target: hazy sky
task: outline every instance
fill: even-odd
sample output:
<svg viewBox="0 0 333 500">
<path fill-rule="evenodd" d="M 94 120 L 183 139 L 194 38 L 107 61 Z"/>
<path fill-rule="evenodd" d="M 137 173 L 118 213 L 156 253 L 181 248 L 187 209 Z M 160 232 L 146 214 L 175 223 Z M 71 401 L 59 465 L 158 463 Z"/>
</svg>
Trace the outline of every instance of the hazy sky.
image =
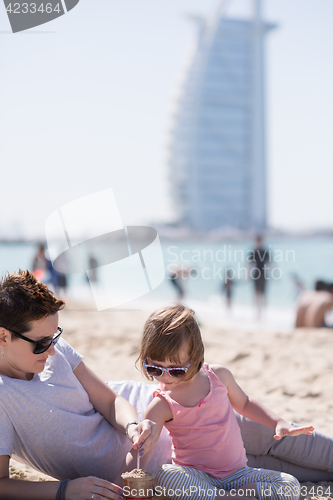
<svg viewBox="0 0 333 500">
<path fill-rule="evenodd" d="M 0 51 L 1 77 L 0 84 L 1 190 L 0 235 L 44 236 L 44 220 L 55 209 L 81 196 L 107 188 L 113 188 L 124 223 L 128 225 L 170 219 L 172 210 L 168 196 L 169 189 L 166 156 L 167 133 L 173 98 L 185 59 L 196 39 L 196 28 L 185 16 L 190 13 L 212 16 L 221 2 L 216 0 L 81 0 L 73 10 L 52 22 L 22 33 L 12 34 L 3 4 L 0 5 Z M 267 156 L 269 207 L 269 221 L 272 226 L 293 229 L 332 227 L 333 199 L 333 81 L 332 58 L 333 36 L 333 0 L 263 0 L 265 18 L 278 24 L 277 29 L 268 34 L 266 47 L 267 115 Z M 233 0 L 228 10 L 238 13 L 253 6 L 251 0 Z"/>
</svg>

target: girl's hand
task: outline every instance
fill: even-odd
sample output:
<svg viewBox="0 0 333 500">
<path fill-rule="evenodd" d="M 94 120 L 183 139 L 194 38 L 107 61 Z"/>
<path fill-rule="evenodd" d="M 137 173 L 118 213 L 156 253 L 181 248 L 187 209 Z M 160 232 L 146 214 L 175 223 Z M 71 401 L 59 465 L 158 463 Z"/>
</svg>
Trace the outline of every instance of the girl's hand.
<svg viewBox="0 0 333 500">
<path fill-rule="evenodd" d="M 285 436 L 292 436 L 294 437 L 302 434 L 311 435 L 314 430 L 314 426 L 295 427 L 291 425 L 291 424 L 284 420 L 282 420 L 278 422 L 278 423 L 275 430 L 276 434 L 275 433 L 274 439 L 278 440 Z"/>
<path fill-rule="evenodd" d="M 156 423 L 148 419 L 144 419 L 140 424 L 140 436 L 138 430 L 138 426 L 133 426 L 134 429 L 133 440 L 131 434 L 130 436 L 133 443 L 133 449 L 140 449 L 140 457 L 144 456 L 152 447 L 156 445 L 159 437 L 159 433 L 157 428 Z"/>
<path fill-rule="evenodd" d="M 96 477 L 88 476 L 90 477 L 80 478 L 69 481 L 66 490 L 66 500 L 88 500 L 96 498 L 96 500 L 104 499 L 123 500 L 122 494 L 123 492 L 122 488 L 108 481 Z"/>
</svg>

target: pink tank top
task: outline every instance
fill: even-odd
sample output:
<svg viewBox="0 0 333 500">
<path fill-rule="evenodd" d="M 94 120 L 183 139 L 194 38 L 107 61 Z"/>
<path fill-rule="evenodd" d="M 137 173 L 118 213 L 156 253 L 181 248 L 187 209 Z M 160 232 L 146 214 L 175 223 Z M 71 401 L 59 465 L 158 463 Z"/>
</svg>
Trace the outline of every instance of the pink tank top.
<svg viewBox="0 0 333 500">
<path fill-rule="evenodd" d="M 172 457 L 173 463 L 199 470 L 219 478 L 225 477 L 246 465 L 247 461 L 239 427 L 230 402 L 227 389 L 208 365 L 204 363 L 203 368 L 209 377 L 210 385 L 210 393 L 193 407 L 185 407 L 174 400 L 159 387 L 154 393 L 154 397 L 158 394 L 164 397 L 171 407 L 174 420 L 164 423 L 172 439 Z"/>
</svg>

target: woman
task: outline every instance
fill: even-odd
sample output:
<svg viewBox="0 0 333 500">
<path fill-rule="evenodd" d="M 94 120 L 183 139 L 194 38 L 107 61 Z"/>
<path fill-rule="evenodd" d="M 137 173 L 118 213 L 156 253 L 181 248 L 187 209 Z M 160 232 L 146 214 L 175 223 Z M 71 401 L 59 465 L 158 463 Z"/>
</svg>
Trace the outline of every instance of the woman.
<svg viewBox="0 0 333 500">
<path fill-rule="evenodd" d="M 142 422 L 140 438 L 137 423 L 137 412 L 130 404 L 94 375 L 83 363 L 80 356 L 61 338 L 62 330 L 58 325 L 58 311 L 64 306 L 64 302 L 56 299 L 47 287 L 36 279 L 27 271 L 4 278 L 0 288 L 0 493 L 0 498 L 31 499 L 55 499 L 60 482 L 38 483 L 28 483 L 8 478 L 9 459 L 11 455 L 58 479 L 73 479 L 67 485 L 66 498 L 90 498 L 97 495 L 101 498 L 119 499 L 123 491 L 112 482 L 125 467 L 124 458 L 134 442 L 134 449 L 147 439 L 153 439 L 150 434 L 153 429 L 149 421 Z"/>
<path fill-rule="evenodd" d="M 120 476 L 121 469 L 132 468 L 132 464 L 123 462 L 130 448 L 138 449 L 141 443 L 146 442 L 147 447 L 154 441 L 156 434 L 155 426 L 149 421 L 143 421 L 139 437 L 136 410 L 126 400 L 146 406 L 151 396 L 152 388 L 144 384 L 118 384 L 126 399 L 120 396 L 86 367 L 79 356 L 61 337 L 62 330 L 58 325 L 58 311 L 63 308 L 64 302 L 56 299 L 46 285 L 37 281 L 31 273 L 21 271 L 17 274 L 7 275 L 0 284 L 0 499 L 51 500 L 121 499 Z M 283 442 L 275 456 L 287 456 L 287 462 L 293 463 L 295 450 L 307 463 L 308 470 L 312 469 L 323 452 L 327 473 L 332 479 L 333 447 L 331 438 L 323 437 L 311 443 L 312 448 L 311 457 L 303 451 L 307 445 L 284 451 Z M 9 460 L 12 456 L 59 480 L 68 482 L 28 482 L 9 478 Z M 149 468 L 154 469 L 170 459 L 170 444 L 165 434 L 150 461 Z M 255 455 L 268 453 L 264 446 L 271 447 L 271 437 L 263 435 L 259 425 L 256 430 L 259 439 L 252 443 L 261 451 Z M 247 421 L 242 422 L 244 441 L 247 448 Z M 323 474 L 319 464 L 316 478 Z"/>
</svg>

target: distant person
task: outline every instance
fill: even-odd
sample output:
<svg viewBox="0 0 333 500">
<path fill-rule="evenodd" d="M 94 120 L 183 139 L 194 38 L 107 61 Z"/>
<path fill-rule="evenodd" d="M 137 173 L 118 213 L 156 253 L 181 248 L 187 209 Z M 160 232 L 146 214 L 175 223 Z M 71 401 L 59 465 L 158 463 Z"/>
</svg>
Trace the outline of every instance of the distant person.
<svg viewBox="0 0 333 500">
<path fill-rule="evenodd" d="M 228 309 L 231 309 L 232 300 L 233 288 L 235 283 L 234 282 L 234 274 L 232 269 L 227 269 L 225 273 L 223 286 L 222 287 L 222 292 L 225 294 L 226 298 L 226 305 Z"/>
<path fill-rule="evenodd" d="M 50 261 L 46 258 L 45 253 L 45 245 L 40 242 L 37 252 L 34 257 L 32 265 L 33 273 L 37 280 L 48 284 L 51 280 L 51 268 L 52 266 Z"/>
<path fill-rule="evenodd" d="M 303 327 L 314 328 L 327 327 L 325 321 L 325 317 L 328 312 L 333 309 L 333 283 L 329 284 L 319 280 L 315 283 L 315 290 L 308 290 L 303 292 L 300 297 L 297 308 L 295 327 L 298 328 Z"/>
<path fill-rule="evenodd" d="M 98 263 L 97 259 L 92 255 L 90 255 L 88 260 L 89 270 L 89 278 L 87 275 L 87 280 L 90 282 L 97 283 L 98 279 L 97 273 Z"/>
<path fill-rule="evenodd" d="M 316 291 L 329 291 L 331 285 L 322 280 L 317 280 L 315 283 L 315 287 L 314 287 Z"/>
<path fill-rule="evenodd" d="M 269 254 L 268 250 L 263 247 L 262 237 L 257 235 L 255 248 L 249 252 L 248 259 L 250 263 L 251 270 L 250 273 L 250 277 L 253 281 L 255 290 L 255 297 L 257 309 L 257 315 L 259 320 L 261 317 L 262 309 L 265 304 L 266 299 L 265 295 L 266 293 L 266 289 L 267 271 L 269 267 Z"/>
<path fill-rule="evenodd" d="M 185 267 L 182 264 L 181 266 L 177 266 L 174 270 L 170 271 L 168 276 L 172 284 L 175 288 L 177 292 L 178 296 L 178 300 L 181 301 L 183 298 L 185 294 L 184 286 L 183 283 L 183 279 L 189 274 L 189 270 Z"/>
<path fill-rule="evenodd" d="M 68 286 L 68 282 L 66 274 L 60 272 L 54 271 L 55 287 L 55 291 L 57 295 L 62 297 L 66 295 Z"/>
<path fill-rule="evenodd" d="M 57 257 L 56 264 L 56 268 L 51 265 L 50 272 L 51 270 L 51 279 L 52 287 L 55 292 L 58 296 L 65 297 L 67 292 L 68 284 L 67 274 L 69 270 L 68 265 L 67 256 L 66 258 L 66 253 L 62 253 Z"/>
<path fill-rule="evenodd" d="M 306 289 L 306 287 L 303 282 L 299 277 L 297 273 L 290 274 L 295 288 L 295 292 L 296 298 L 298 298 L 302 292 Z"/>
</svg>

